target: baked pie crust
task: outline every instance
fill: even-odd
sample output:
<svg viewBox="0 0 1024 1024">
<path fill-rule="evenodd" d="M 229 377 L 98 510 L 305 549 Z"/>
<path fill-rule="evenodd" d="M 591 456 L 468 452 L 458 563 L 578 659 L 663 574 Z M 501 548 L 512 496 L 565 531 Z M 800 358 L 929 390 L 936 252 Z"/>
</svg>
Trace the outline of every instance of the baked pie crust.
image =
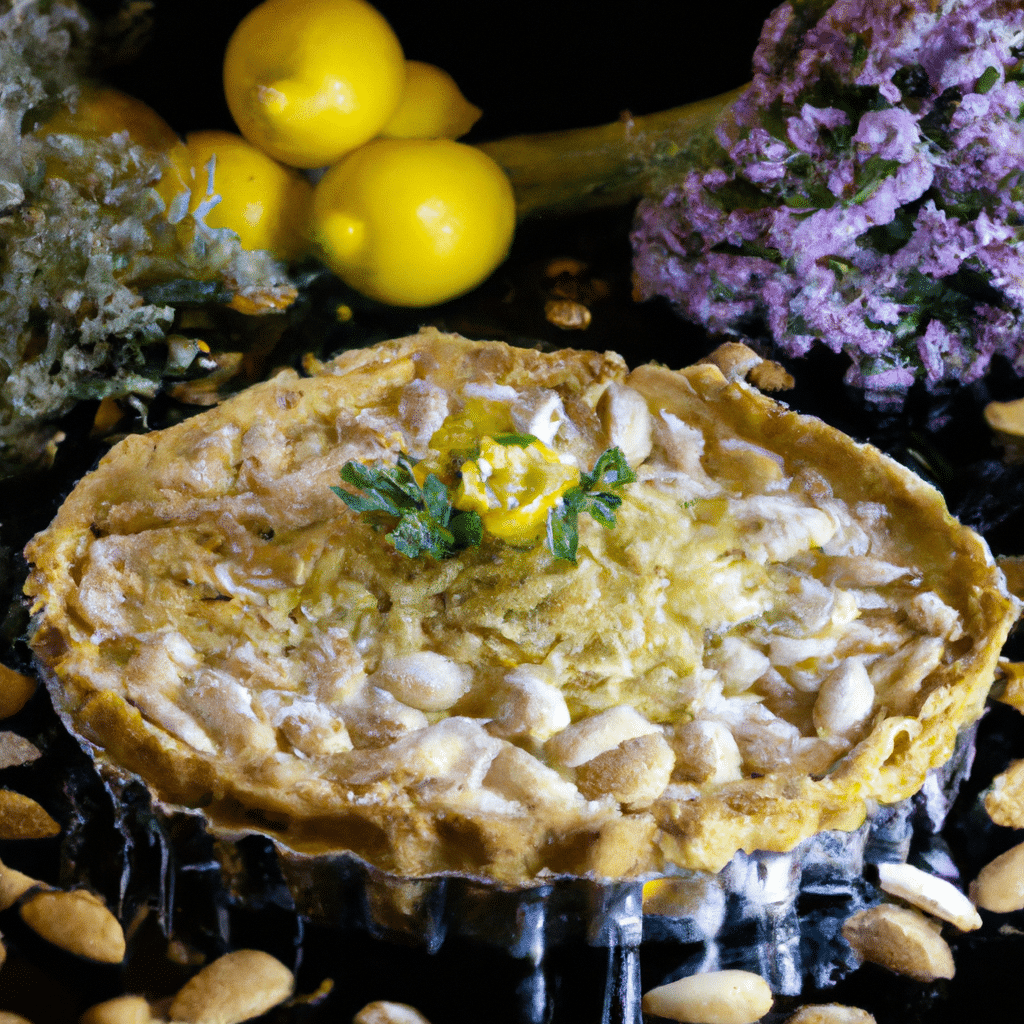
<svg viewBox="0 0 1024 1024">
<path fill-rule="evenodd" d="M 876 803 L 903 800 L 950 756 L 959 728 L 980 715 L 1002 644 L 1018 610 L 983 540 L 950 517 L 938 492 L 891 459 L 704 363 L 675 372 L 653 364 L 629 371 L 619 355 L 570 350 L 546 353 L 428 331 L 341 355 L 309 378 L 287 370 L 206 412 L 160 432 L 126 437 L 74 489 L 55 518 L 26 548 L 35 618 L 32 644 L 60 714 L 103 766 L 140 776 L 163 805 L 201 810 L 214 830 L 262 833 L 303 855 L 349 851 L 380 869 L 409 877 L 456 871 L 515 885 L 556 873 L 622 878 L 681 868 L 717 871 L 739 850 L 785 851 L 822 829 L 856 829 Z M 618 446 L 635 471 L 611 530 L 582 515 L 577 562 L 556 559 L 542 541 L 524 549 L 490 537 L 450 558 L 405 557 L 332 492 L 346 461 L 393 464 L 401 451 L 428 463 L 441 457 L 430 445 L 468 417 L 534 436 L 584 472 L 611 446 Z"/>
</svg>

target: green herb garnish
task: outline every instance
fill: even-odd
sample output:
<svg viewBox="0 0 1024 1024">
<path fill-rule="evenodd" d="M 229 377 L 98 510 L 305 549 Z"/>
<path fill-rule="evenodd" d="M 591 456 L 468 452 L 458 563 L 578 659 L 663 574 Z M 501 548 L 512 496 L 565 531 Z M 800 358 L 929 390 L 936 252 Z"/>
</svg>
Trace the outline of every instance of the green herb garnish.
<svg viewBox="0 0 1024 1024">
<path fill-rule="evenodd" d="M 399 453 L 395 467 L 348 461 L 339 472 L 343 481 L 358 490 L 358 494 L 337 486 L 330 489 L 375 529 L 385 530 L 388 541 L 400 552 L 411 558 L 426 554 L 438 559 L 448 558 L 468 547 L 480 546 L 484 527 L 479 513 L 454 509 L 449 488 L 436 474 L 428 473 L 421 487 L 413 472 L 415 464 L 405 453 Z M 546 535 L 548 547 L 556 558 L 575 562 L 578 548 L 578 518 L 585 511 L 604 527 L 613 528 L 622 497 L 612 492 L 637 478 L 617 446 L 603 452 L 590 473 L 581 474 L 580 480 L 548 514 Z M 525 447 L 538 440 L 530 434 L 498 434 L 492 439 L 501 444 Z"/>
<path fill-rule="evenodd" d="M 398 551 L 411 558 L 426 554 L 438 559 L 450 557 L 466 547 L 479 545 L 482 538 L 482 522 L 477 512 L 456 510 L 452 506 L 448 487 L 434 473 L 428 473 L 421 488 L 413 473 L 414 464 L 405 453 L 399 453 L 395 467 L 378 466 L 372 467 L 353 461 L 347 462 L 340 471 L 342 480 L 363 492 L 354 494 L 340 487 L 331 488 L 352 510 L 357 512 L 376 529 L 387 529 L 386 537 Z"/>
<path fill-rule="evenodd" d="M 622 497 L 607 488 L 616 490 L 627 483 L 635 481 L 636 477 L 618 446 L 604 451 L 589 474 L 581 474 L 580 483 L 563 494 L 562 502 L 549 512 L 547 523 L 547 543 L 553 555 L 557 558 L 575 562 L 578 548 L 578 520 L 580 512 L 587 512 L 601 525 L 609 529 L 615 526 L 615 513 L 622 501 Z"/>
</svg>

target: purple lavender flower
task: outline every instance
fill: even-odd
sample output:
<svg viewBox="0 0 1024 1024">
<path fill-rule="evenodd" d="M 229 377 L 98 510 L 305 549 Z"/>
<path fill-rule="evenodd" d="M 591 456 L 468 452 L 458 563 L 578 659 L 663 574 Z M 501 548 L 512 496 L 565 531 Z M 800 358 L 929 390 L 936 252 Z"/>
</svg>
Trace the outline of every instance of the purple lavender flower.
<svg viewBox="0 0 1024 1024">
<path fill-rule="evenodd" d="M 817 341 L 850 356 L 849 381 L 864 388 L 872 401 L 897 405 L 916 379 L 932 389 L 977 379 L 999 354 L 1024 373 L 1024 70 L 1024 5 L 997 0 L 836 0 L 826 8 L 817 0 L 789 0 L 768 17 L 755 55 L 753 81 L 733 107 L 734 125 L 720 129 L 718 163 L 641 202 L 633 235 L 635 266 L 642 295 L 663 294 L 714 333 L 772 337 L 782 351 L 801 356 Z"/>
</svg>

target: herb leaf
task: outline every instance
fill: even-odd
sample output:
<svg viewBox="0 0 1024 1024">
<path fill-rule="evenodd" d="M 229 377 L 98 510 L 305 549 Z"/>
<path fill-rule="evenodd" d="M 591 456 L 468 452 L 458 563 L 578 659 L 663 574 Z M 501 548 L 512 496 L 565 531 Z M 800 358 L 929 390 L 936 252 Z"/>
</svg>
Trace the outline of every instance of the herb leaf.
<svg viewBox="0 0 1024 1024">
<path fill-rule="evenodd" d="M 340 471 L 341 479 L 363 493 L 355 493 L 339 487 L 332 487 L 332 491 L 376 529 L 386 529 L 389 542 L 400 552 L 410 557 L 428 554 L 440 560 L 473 543 L 475 516 L 477 537 L 481 531 L 478 514 L 453 511 L 447 486 L 434 474 L 428 473 L 421 488 L 413 473 L 414 464 L 405 453 L 400 453 L 394 467 L 377 466 L 373 467 L 352 461 L 347 462 Z"/>
<path fill-rule="evenodd" d="M 576 562 L 578 547 L 578 520 L 580 512 L 587 512 L 603 527 L 610 529 L 615 525 L 615 514 L 622 502 L 621 496 L 606 488 L 617 489 L 637 479 L 618 446 L 604 451 L 590 473 L 581 474 L 580 483 L 565 493 L 560 504 L 550 510 L 547 522 L 547 540 L 549 548 L 556 558 Z"/>
<path fill-rule="evenodd" d="M 477 512 L 454 509 L 449 488 L 437 475 L 428 472 L 421 487 L 414 474 L 414 464 L 404 452 L 399 454 L 395 466 L 370 466 L 349 460 L 340 471 L 342 480 L 358 491 L 333 486 L 331 490 L 375 529 L 386 531 L 387 540 L 401 553 L 413 558 L 426 554 L 440 560 L 481 544 L 484 531 L 482 518 Z M 575 562 L 578 548 L 578 517 L 585 511 L 604 527 L 612 529 L 622 498 L 613 491 L 637 478 L 618 447 L 603 451 L 591 472 L 581 474 L 579 484 L 569 489 L 548 515 L 546 532 L 548 547 L 556 558 Z M 530 435 L 503 434 L 495 436 L 497 443 L 525 447 L 537 440 Z"/>
</svg>

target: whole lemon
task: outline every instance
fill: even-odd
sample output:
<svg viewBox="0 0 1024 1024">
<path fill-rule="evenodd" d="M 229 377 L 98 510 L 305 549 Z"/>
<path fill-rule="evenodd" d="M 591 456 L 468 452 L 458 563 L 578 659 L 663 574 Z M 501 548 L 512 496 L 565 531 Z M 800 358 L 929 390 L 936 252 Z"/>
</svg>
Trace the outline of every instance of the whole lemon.
<svg viewBox="0 0 1024 1024">
<path fill-rule="evenodd" d="M 364 0 L 266 0 L 244 17 L 233 32 L 225 52 L 223 79 L 227 104 L 242 135 L 276 159 L 292 166 L 310 168 L 330 164 L 377 135 L 399 104 L 405 81 L 405 59 L 400 43 L 384 17 Z"/>
<path fill-rule="evenodd" d="M 371 298 L 398 306 L 427 306 L 452 299 L 481 283 L 505 259 L 515 228 L 515 204 L 512 189 L 501 167 L 476 148 L 449 139 L 426 140 L 378 140 L 365 145 L 327 171 L 313 192 L 312 238 L 318 255 L 346 283 Z"/>
<path fill-rule="evenodd" d="M 444 138 L 455 139 L 468 132 L 483 112 L 465 98 L 452 76 L 436 65 L 408 59 L 405 88 L 399 106 L 379 134 L 386 138 Z"/>
<path fill-rule="evenodd" d="M 199 131 L 188 134 L 186 141 L 195 179 L 189 210 L 195 214 L 202 206 L 205 223 L 211 227 L 230 229 L 238 235 L 243 248 L 268 250 L 285 261 L 297 259 L 307 249 L 307 229 L 312 197 L 312 185 L 298 172 L 277 162 L 240 136 L 227 131 Z"/>
<path fill-rule="evenodd" d="M 83 86 L 74 106 L 62 108 L 35 130 L 39 134 L 73 134 L 95 139 L 108 138 L 114 134 L 127 133 L 129 141 L 163 162 L 162 174 L 153 186 L 168 210 L 179 203 L 184 212 L 184 200 L 191 188 L 191 174 L 189 158 L 184 143 L 162 116 L 141 100 L 110 86 L 87 83 Z M 58 159 L 47 166 L 47 172 L 64 178 L 70 173 Z"/>
</svg>

